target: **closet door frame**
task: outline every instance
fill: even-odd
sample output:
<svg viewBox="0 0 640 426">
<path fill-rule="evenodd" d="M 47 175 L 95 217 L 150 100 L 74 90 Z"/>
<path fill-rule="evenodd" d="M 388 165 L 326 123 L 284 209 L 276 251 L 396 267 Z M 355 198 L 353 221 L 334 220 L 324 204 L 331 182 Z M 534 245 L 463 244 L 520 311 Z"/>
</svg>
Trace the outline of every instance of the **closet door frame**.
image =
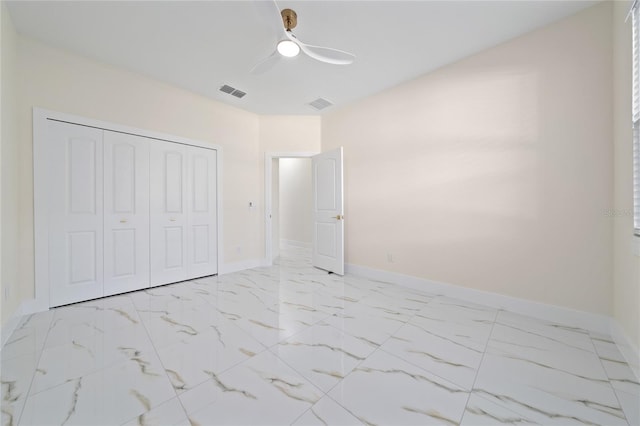
<svg viewBox="0 0 640 426">
<path fill-rule="evenodd" d="M 35 295 L 34 299 L 27 301 L 21 308 L 24 313 L 36 312 L 50 309 L 49 254 L 49 214 L 47 201 L 49 166 L 47 152 L 48 128 L 47 124 L 49 120 L 57 121 L 128 134 L 169 142 L 215 150 L 216 154 L 216 188 L 217 196 L 216 200 L 217 242 L 217 273 L 220 274 L 223 263 L 223 231 L 222 200 L 223 152 L 221 146 L 187 138 L 141 129 L 40 108 L 33 108 L 33 168 L 34 190 L 34 241 Z"/>
</svg>

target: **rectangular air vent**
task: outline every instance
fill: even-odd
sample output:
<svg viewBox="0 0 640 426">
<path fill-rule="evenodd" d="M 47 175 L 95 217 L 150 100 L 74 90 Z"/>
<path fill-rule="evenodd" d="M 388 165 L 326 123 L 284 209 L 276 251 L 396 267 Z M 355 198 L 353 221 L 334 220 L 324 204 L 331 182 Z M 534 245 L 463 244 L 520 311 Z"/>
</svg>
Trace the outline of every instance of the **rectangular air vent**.
<svg viewBox="0 0 640 426">
<path fill-rule="evenodd" d="M 242 91 L 231 86 L 225 84 L 219 88 L 220 91 L 233 96 L 237 98 L 241 98 L 245 96 L 246 92 Z"/>
<path fill-rule="evenodd" d="M 230 94 L 235 90 L 234 88 L 228 85 L 223 85 L 219 90 L 225 93 Z"/>
<path fill-rule="evenodd" d="M 333 105 L 332 102 L 322 98 L 319 98 L 307 104 L 309 105 L 318 111 Z"/>
</svg>

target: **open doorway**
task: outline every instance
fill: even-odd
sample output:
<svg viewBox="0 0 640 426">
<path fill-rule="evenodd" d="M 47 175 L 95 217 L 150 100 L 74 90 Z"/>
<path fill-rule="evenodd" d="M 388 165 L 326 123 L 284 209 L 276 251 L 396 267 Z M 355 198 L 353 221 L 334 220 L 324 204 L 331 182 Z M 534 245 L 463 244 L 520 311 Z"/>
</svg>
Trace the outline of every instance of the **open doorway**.
<svg viewBox="0 0 640 426">
<path fill-rule="evenodd" d="M 312 205 L 311 158 L 278 158 L 273 160 L 272 203 L 272 260 L 278 258 L 281 247 L 297 247 L 310 249 L 312 241 Z"/>
<path fill-rule="evenodd" d="M 292 246 L 304 248 L 311 248 L 312 231 L 312 165 L 311 157 L 317 153 L 267 153 L 265 159 L 265 205 L 265 245 L 266 263 L 271 264 L 280 254 L 280 249 L 282 245 Z"/>
<path fill-rule="evenodd" d="M 280 200 L 281 183 L 280 160 L 274 168 L 274 159 L 291 158 L 306 158 L 311 157 L 311 203 L 307 204 L 306 208 L 312 210 L 311 265 L 322 270 L 344 276 L 344 225 L 343 148 L 339 147 L 322 153 L 290 154 L 265 153 L 265 264 L 269 265 L 273 264 L 274 253 L 280 253 L 280 240 L 283 215 L 280 211 L 282 204 Z M 278 182 L 277 197 L 274 201 L 273 181 Z M 307 214 L 301 213 L 299 217 L 304 218 Z M 298 177 L 293 177 L 294 180 L 305 180 Z M 277 177 L 275 171 L 276 166 L 278 171 Z M 292 201 L 298 205 L 298 200 Z M 274 227 L 274 221 L 277 217 L 277 221 Z M 305 170 L 304 165 L 300 169 Z M 275 204 L 276 210 L 272 209 Z"/>
</svg>

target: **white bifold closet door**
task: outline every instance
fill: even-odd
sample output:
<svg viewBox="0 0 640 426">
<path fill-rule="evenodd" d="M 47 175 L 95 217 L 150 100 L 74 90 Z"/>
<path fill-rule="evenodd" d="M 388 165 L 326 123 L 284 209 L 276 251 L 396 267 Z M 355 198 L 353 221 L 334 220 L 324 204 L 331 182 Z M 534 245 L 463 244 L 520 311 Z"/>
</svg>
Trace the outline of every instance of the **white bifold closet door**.
<svg viewBox="0 0 640 426">
<path fill-rule="evenodd" d="M 106 296 L 149 287 L 149 149 L 150 143 L 149 139 L 138 136 L 108 131 L 104 131 L 104 296 Z"/>
<path fill-rule="evenodd" d="M 216 151 L 173 143 L 154 142 L 151 146 L 150 164 L 151 212 L 150 218 L 151 234 L 151 285 L 155 286 L 217 273 L 216 231 L 217 227 L 216 212 Z"/>
<path fill-rule="evenodd" d="M 214 150 L 52 120 L 48 120 L 45 150 L 46 163 L 45 182 L 37 182 L 45 188 L 47 212 L 47 262 L 50 306 L 57 306 L 215 274 L 217 269 L 217 154 Z"/>
<path fill-rule="evenodd" d="M 47 157 L 48 161 L 48 183 L 47 181 L 49 228 L 48 244 L 49 260 L 50 306 L 57 306 L 103 296 L 103 130 L 53 121 L 48 121 Z"/>
</svg>

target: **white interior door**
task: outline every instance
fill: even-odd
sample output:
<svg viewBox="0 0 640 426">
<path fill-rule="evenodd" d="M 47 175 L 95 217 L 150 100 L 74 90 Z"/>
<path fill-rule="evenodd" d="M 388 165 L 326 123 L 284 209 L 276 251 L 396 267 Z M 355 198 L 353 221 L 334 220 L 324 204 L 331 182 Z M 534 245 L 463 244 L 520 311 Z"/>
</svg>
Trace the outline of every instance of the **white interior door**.
<svg viewBox="0 0 640 426">
<path fill-rule="evenodd" d="M 149 139 L 138 136 L 108 131 L 104 131 L 104 289 L 105 296 L 149 287 Z"/>
<path fill-rule="evenodd" d="M 158 141 L 150 141 L 150 235 L 151 275 L 150 284 L 154 286 L 181 281 L 187 279 L 187 214 L 186 210 L 187 180 L 187 147 L 181 144 Z"/>
<path fill-rule="evenodd" d="M 188 228 L 187 242 L 188 278 L 194 278 L 217 274 L 217 216 L 216 211 L 217 207 L 216 186 L 216 158 L 217 152 L 214 150 L 196 147 L 188 147 L 188 206 L 187 214 Z"/>
<path fill-rule="evenodd" d="M 335 150 L 312 156 L 313 217 L 312 262 L 313 266 L 344 276 L 344 225 L 343 202 L 343 151 L 341 147 Z"/>
<path fill-rule="evenodd" d="M 53 121 L 49 121 L 47 148 L 49 169 L 48 177 L 49 247 L 50 306 L 58 306 L 83 300 L 87 300 L 103 296 L 103 130 Z"/>
</svg>

